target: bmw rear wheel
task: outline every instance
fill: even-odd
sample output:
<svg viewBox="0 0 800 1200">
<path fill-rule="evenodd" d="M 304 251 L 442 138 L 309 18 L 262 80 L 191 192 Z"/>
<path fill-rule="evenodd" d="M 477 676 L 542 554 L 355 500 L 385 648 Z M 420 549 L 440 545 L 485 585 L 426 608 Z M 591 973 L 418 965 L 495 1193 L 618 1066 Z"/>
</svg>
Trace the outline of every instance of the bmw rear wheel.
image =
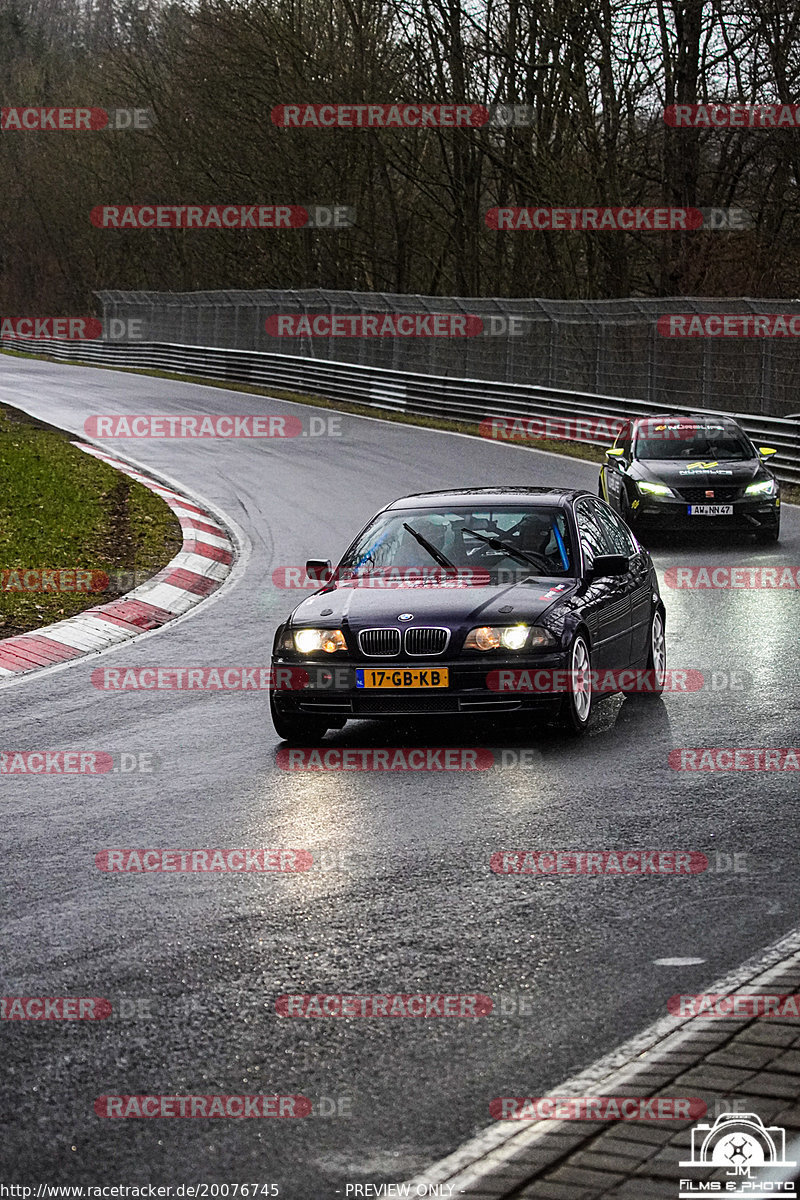
<svg viewBox="0 0 800 1200">
<path fill-rule="evenodd" d="M 585 636 L 579 632 L 575 637 L 570 648 L 569 657 L 569 689 L 563 699 L 562 707 L 557 720 L 560 727 L 569 733 L 579 735 L 584 733 L 589 723 L 593 700 L 591 653 Z"/>
</svg>

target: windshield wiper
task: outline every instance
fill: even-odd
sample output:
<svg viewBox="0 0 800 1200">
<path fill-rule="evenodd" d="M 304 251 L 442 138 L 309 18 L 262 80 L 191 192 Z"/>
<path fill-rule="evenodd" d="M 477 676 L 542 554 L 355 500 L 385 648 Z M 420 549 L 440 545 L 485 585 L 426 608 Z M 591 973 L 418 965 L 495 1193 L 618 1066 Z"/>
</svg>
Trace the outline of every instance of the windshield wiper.
<svg viewBox="0 0 800 1200">
<path fill-rule="evenodd" d="M 403 528 L 409 532 L 415 539 L 431 556 L 439 565 L 448 568 L 455 569 L 455 564 L 450 561 L 447 557 L 407 523 L 403 523 Z"/>
<path fill-rule="evenodd" d="M 530 554 L 500 539 L 488 536 L 466 527 L 463 531 L 476 537 L 494 548 L 502 550 L 508 555 L 522 562 L 535 566 L 542 566 L 549 574 L 549 564 L 544 556 Z"/>
</svg>

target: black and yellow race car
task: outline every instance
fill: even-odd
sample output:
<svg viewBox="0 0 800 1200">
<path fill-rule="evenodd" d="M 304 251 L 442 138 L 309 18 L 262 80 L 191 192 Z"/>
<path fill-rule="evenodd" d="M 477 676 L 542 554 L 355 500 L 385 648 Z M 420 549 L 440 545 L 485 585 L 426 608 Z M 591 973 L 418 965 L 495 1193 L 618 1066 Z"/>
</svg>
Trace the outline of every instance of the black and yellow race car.
<svg viewBox="0 0 800 1200">
<path fill-rule="evenodd" d="M 649 529 L 655 531 L 706 528 L 733 529 L 752 533 L 759 541 L 777 542 L 780 528 L 780 484 L 767 462 L 777 452 L 771 447 L 756 447 L 735 419 L 704 414 L 673 416 L 633 420 L 620 432 L 600 471 L 599 492 L 637 534 Z"/>
</svg>

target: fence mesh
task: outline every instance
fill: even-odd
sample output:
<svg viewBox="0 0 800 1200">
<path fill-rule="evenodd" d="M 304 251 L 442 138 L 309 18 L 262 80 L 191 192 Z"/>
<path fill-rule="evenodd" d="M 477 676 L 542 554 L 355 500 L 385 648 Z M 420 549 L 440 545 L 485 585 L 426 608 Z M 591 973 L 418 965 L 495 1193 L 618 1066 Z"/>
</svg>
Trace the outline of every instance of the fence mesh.
<svg viewBox="0 0 800 1200">
<path fill-rule="evenodd" d="M 654 403 L 755 413 L 783 417 L 800 412 L 800 337 L 668 337 L 659 332 L 658 317 L 677 313 L 800 314 L 800 301 L 683 298 L 570 301 L 535 299 L 473 299 L 324 290 L 272 290 L 175 293 L 109 291 L 98 293 L 105 318 L 140 319 L 142 341 L 263 351 L 434 375 L 521 383 L 647 400 Z M 311 317 L 321 315 L 407 314 L 451 314 L 481 317 L 483 330 L 471 336 L 279 336 L 266 330 L 267 319 L 283 315 Z"/>
</svg>

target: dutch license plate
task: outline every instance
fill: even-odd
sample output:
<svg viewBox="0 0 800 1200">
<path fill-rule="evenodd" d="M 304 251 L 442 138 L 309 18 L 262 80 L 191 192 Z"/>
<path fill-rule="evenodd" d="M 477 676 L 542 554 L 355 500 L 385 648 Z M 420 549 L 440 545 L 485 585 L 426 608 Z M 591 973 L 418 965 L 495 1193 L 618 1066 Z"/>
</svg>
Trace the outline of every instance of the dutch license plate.
<svg viewBox="0 0 800 1200">
<path fill-rule="evenodd" d="M 408 669 L 385 668 L 356 669 L 356 688 L 402 689 L 409 688 L 441 688 L 449 686 L 449 670 L 445 668 L 418 668 Z"/>
<path fill-rule="evenodd" d="M 733 504 L 700 504 L 698 505 L 688 505 L 688 515 L 711 516 L 729 516 L 733 515 Z"/>
</svg>

